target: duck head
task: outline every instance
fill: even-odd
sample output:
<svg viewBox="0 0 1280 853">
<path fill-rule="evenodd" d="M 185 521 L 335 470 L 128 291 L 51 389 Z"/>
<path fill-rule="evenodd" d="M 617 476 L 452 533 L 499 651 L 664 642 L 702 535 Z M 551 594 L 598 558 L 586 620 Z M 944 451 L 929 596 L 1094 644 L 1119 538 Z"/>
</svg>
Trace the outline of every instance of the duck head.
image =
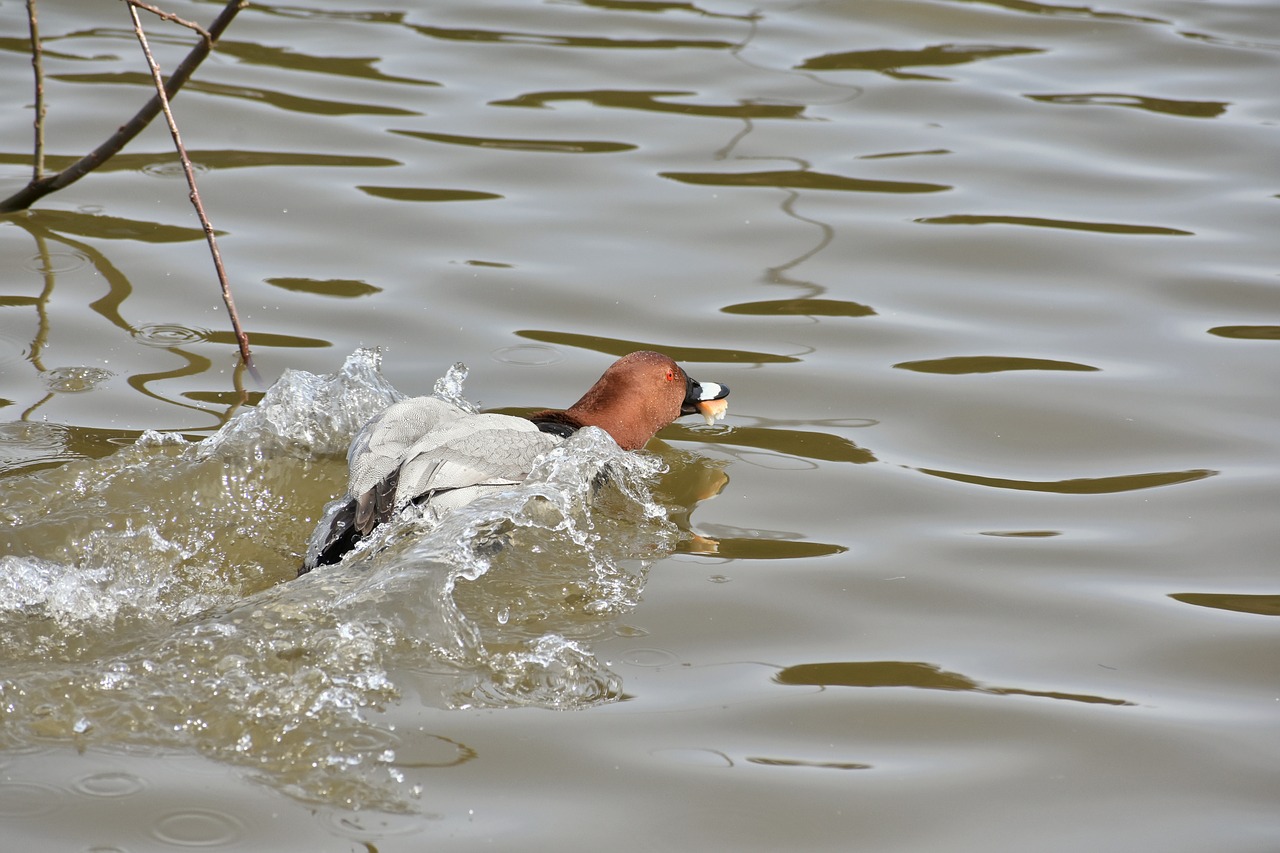
<svg viewBox="0 0 1280 853">
<path fill-rule="evenodd" d="M 612 364 L 578 402 L 562 412 L 540 412 L 527 416 L 534 421 L 555 420 L 575 427 L 595 426 L 605 430 L 622 449 L 639 450 L 660 430 L 685 414 L 702 414 L 708 423 L 723 417 L 727 407 L 728 387 L 717 383 L 701 383 L 691 377 L 672 358 L 656 352 L 640 351 L 625 356 Z"/>
</svg>

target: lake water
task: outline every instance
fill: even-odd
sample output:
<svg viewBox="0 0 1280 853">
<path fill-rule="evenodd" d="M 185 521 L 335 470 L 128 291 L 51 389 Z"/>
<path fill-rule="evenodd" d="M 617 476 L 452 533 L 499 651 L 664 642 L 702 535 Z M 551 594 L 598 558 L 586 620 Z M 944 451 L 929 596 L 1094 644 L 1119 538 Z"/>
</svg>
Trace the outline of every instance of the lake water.
<svg viewBox="0 0 1280 853">
<path fill-rule="evenodd" d="M 240 367 L 206 246 L 162 121 L 95 173 L 0 223 L 0 846 L 16 850 L 477 850 L 1274 851 L 1280 848 L 1280 429 L 1280 98 L 1280 18 L 1273 3 L 1128 0 L 1094 6 L 1017 0 L 769 3 L 594 0 L 252 4 L 173 104 L 255 353 L 256 377 Z M 450 387 L 483 408 L 516 411 L 571 404 L 617 355 L 656 348 L 734 392 L 723 424 L 679 423 L 631 458 L 587 434 L 541 468 L 535 482 L 428 527 L 408 519 L 347 563 L 292 580 L 318 513 L 344 486 L 346 445 L 364 418 L 400 395 L 425 394 L 458 361 Z M 149 97 L 150 81 L 123 4 L 41 2 L 51 170 L 95 147 Z M 31 174 L 32 88 L 24 2 L 0 0 L 0 197 L 20 189 Z M 192 44 L 189 32 L 145 19 L 159 63 L 172 69 Z M 223 4 L 182 2 L 164 8 L 206 24 Z M 597 464 L 618 472 L 597 500 L 584 502 Z"/>
</svg>

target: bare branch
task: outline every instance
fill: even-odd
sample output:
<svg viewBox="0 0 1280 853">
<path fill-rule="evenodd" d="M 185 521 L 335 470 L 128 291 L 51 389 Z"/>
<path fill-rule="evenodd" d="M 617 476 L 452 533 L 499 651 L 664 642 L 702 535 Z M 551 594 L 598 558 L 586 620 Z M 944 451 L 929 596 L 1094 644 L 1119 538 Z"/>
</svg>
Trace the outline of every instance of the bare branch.
<svg viewBox="0 0 1280 853">
<path fill-rule="evenodd" d="M 212 38 L 208 32 L 198 24 L 186 20 L 172 13 L 166 12 L 156 7 L 138 0 L 125 0 L 129 5 L 138 8 L 153 14 L 164 20 L 186 27 L 200 34 L 207 42 L 211 42 Z"/>
<path fill-rule="evenodd" d="M 96 149 L 59 173 L 34 180 L 23 189 L 0 202 L 0 214 L 23 210 L 44 196 L 68 186 L 94 169 L 120 150 L 139 133 L 161 112 L 160 98 L 158 94 Z M 213 46 L 239 11 L 247 5 L 247 0 L 228 0 L 227 4 L 208 29 L 208 38 L 202 38 L 175 69 L 164 89 L 167 98 L 172 99 L 210 52 Z"/>
<path fill-rule="evenodd" d="M 199 195 L 194 170 L 183 143 L 169 104 L 161 71 L 153 56 L 137 13 L 136 3 L 128 0 L 128 7 L 134 30 L 148 63 L 163 113 L 178 152 L 190 191 L 190 198 L 205 233 L 221 287 L 223 300 L 227 308 L 243 361 L 248 365 L 251 361 L 248 339 L 239 321 L 213 228 L 206 214 Z"/>
<path fill-rule="evenodd" d="M 34 75 L 34 107 L 35 111 L 34 130 L 33 183 L 42 179 L 44 172 L 44 122 L 46 111 L 44 100 L 44 77 L 42 61 L 42 49 L 38 26 L 36 0 L 27 0 L 28 19 L 32 49 L 32 63 Z"/>
</svg>

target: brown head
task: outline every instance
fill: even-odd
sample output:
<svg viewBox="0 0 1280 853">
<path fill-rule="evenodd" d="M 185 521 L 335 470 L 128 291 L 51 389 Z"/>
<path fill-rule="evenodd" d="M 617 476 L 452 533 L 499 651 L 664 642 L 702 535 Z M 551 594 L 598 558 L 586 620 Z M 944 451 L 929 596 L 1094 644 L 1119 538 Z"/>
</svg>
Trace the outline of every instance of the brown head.
<svg viewBox="0 0 1280 853">
<path fill-rule="evenodd" d="M 563 412 L 538 412 L 528 416 L 531 420 L 566 424 L 572 427 L 595 426 L 605 430 L 622 449 L 639 450 L 660 430 L 684 414 L 702 413 L 708 420 L 723 416 L 729 388 L 713 383 L 702 384 L 694 380 L 671 358 L 656 352 L 642 351 L 629 354 L 612 364 L 579 401 Z"/>
</svg>

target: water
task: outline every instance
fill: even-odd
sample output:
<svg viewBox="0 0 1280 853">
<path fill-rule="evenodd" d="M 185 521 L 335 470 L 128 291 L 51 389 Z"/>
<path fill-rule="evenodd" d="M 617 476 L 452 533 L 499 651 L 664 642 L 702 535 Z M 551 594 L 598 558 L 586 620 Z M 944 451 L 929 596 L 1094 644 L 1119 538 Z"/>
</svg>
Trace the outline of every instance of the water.
<svg viewBox="0 0 1280 853">
<path fill-rule="evenodd" d="M 66 850 L 490 848 L 1271 851 L 1278 845 L 1277 470 L 1276 79 L 1280 26 L 1267 4 L 1131 2 L 1121 6 L 902 1 L 890 3 L 473 3 L 250 7 L 174 104 L 263 379 L 239 369 L 206 250 L 160 124 L 97 173 L 0 223 L 0 645 L 0 835 L 10 846 Z M 655 347 L 735 391 L 724 424 L 678 423 L 638 458 L 590 441 L 551 461 L 536 483 L 432 529 L 408 518 L 352 563 L 291 581 L 315 518 L 343 485 L 345 444 L 367 415 L 401 394 L 426 394 L 454 361 L 471 368 L 460 394 L 488 410 L 568 405 L 617 354 Z M 43 3 L 51 166 L 91 149 L 147 96 L 147 79 L 122 7 Z M 23 3 L 1 3 L 0 195 L 30 175 L 30 78 Z M 147 22 L 160 64 L 172 68 L 190 40 Z M 596 503 L 580 500 L 598 464 L 623 471 Z M 221 5 L 183 2 L 172 11 L 207 22 Z M 496 531 L 512 538 L 498 553 L 474 546 Z"/>
</svg>

